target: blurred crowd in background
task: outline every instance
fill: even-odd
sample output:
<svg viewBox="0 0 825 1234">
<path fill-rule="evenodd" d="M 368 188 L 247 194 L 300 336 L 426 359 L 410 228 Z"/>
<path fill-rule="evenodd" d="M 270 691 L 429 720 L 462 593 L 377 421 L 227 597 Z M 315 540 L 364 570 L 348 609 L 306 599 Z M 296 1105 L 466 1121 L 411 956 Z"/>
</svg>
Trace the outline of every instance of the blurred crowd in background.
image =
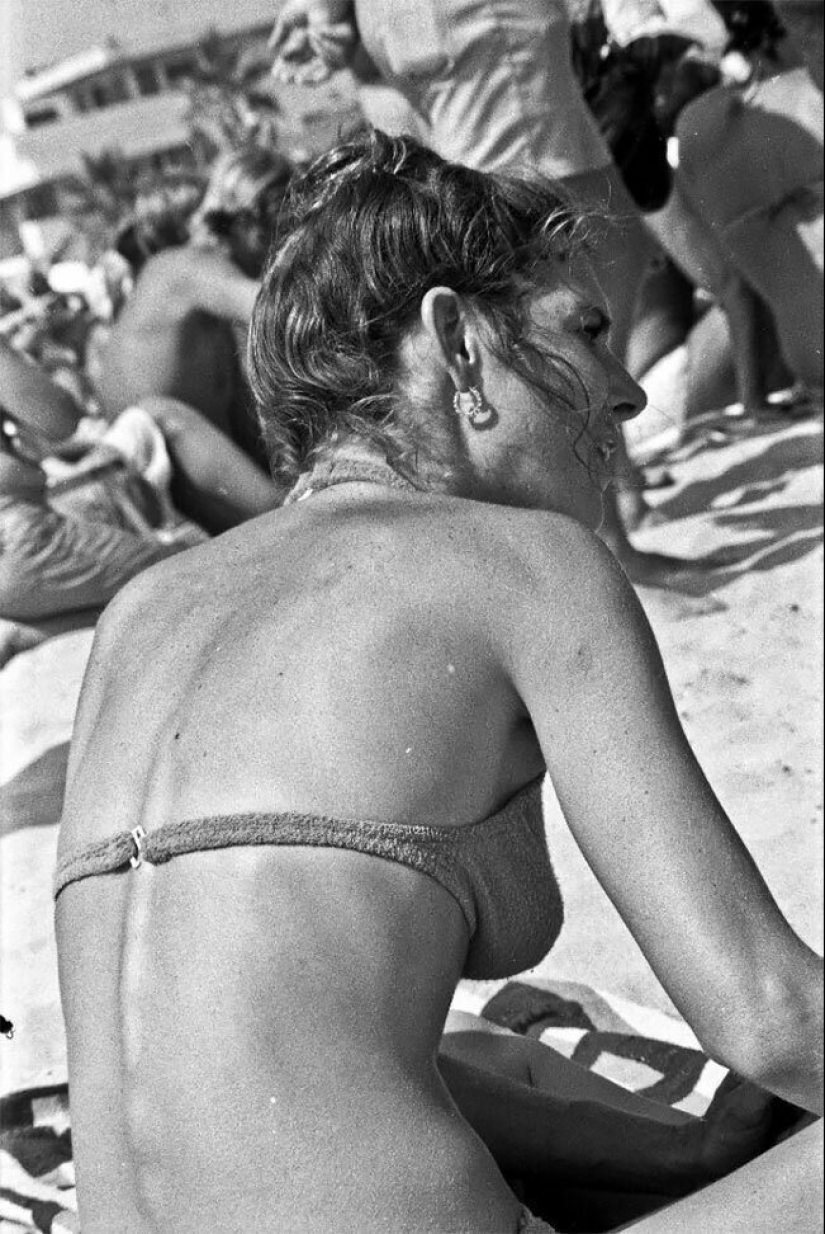
<svg viewBox="0 0 825 1234">
<path fill-rule="evenodd" d="M 86 229 L 84 261 L 44 260 L 0 283 L 0 517 L 4 520 L 4 553 L 0 554 L 0 618 L 30 626 L 75 609 L 100 607 L 139 568 L 274 505 L 284 496 L 271 479 L 244 375 L 245 334 L 262 265 L 272 237 L 283 228 L 289 181 L 307 163 L 306 151 L 283 147 L 272 100 L 277 89 L 266 66 L 257 81 L 245 85 L 241 123 L 236 112 L 197 170 L 119 179 L 114 151 L 107 167 L 87 167 L 86 210 L 79 212 L 75 227 Z M 631 528 L 645 513 L 644 486 L 667 482 L 666 458 L 713 412 L 717 432 L 739 432 L 760 415 L 807 416 L 821 411 L 823 228 L 821 6 L 728 0 L 704 6 L 721 16 L 726 32 L 724 46 L 706 45 L 693 22 L 671 20 L 660 5 L 570 0 L 570 57 L 584 100 L 654 241 L 626 352 L 629 371 L 646 386 L 651 407 L 630 435 L 626 489 L 635 495 L 623 508 Z M 68 520 L 98 519 L 110 528 L 103 546 L 96 539 L 90 551 L 98 566 L 78 565 L 83 543 L 64 542 L 54 585 L 44 587 L 44 558 L 15 559 L 8 547 L 16 535 L 55 542 L 57 523 L 44 531 L 44 512 L 59 521 L 60 536 Z M 358 53 L 345 71 L 353 75 L 363 105 L 363 123 L 393 129 L 410 120 L 403 101 L 383 86 L 368 58 Z M 106 179 L 106 210 L 95 210 L 95 174 Z M 65 572 L 82 575 L 82 586 L 65 586 Z M 27 508 L 24 531 L 9 529 Z"/>
</svg>

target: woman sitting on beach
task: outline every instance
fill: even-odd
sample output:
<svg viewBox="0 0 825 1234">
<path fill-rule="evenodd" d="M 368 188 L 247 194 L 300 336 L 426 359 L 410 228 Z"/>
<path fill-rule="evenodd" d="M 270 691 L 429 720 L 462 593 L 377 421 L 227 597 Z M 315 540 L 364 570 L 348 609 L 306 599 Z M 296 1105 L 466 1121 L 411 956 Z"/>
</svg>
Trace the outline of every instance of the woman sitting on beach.
<svg viewBox="0 0 825 1234">
<path fill-rule="evenodd" d="M 109 607 L 98 629 L 74 735 L 55 886 L 61 989 L 67 1027 L 74 1149 L 83 1234 L 262 1230 L 334 1234 L 547 1230 L 523 1205 L 459 1107 L 477 1105 L 504 1128 L 513 1112 L 493 1094 L 531 1094 L 525 1084 L 489 1079 L 454 1055 L 436 1060 L 445 1019 L 459 977 L 507 976 L 536 965 L 556 940 L 563 914 L 541 816 L 541 778 L 549 769 L 573 834 L 670 995 L 713 1058 L 808 1111 L 822 1110 L 822 964 L 786 923 L 686 744 L 651 631 L 623 572 L 595 534 L 620 422 L 640 412 L 645 398 L 609 350 L 604 300 L 588 267 L 576 215 L 551 185 L 491 177 L 444 161 L 413 141 L 375 134 L 322 157 L 294 192 L 291 234 L 270 257 L 252 323 L 250 365 L 273 463 L 294 486 L 285 506 L 141 576 Z M 738 1172 L 639 1224 L 642 1231 L 796 1228 L 815 1191 L 820 1128 L 810 1127 Z"/>
</svg>

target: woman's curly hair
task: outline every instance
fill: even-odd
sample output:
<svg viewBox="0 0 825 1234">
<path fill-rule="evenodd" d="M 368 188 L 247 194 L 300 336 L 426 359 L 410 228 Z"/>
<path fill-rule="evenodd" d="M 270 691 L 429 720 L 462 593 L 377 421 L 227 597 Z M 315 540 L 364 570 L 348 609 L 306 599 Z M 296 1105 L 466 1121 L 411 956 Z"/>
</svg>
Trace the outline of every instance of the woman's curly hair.
<svg viewBox="0 0 825 1234">
<path fill-rule="evenodd" d="M 398 416 L 401 340 L 418 318 L 422 298 L 430 288 L 444 284 L 463 296 L 491 327 L 497 344 L 508 359 L 524 350 L 525 296 L 536 287 L 543 265 L 567 255 L 578 240 L 582 217 L 554 183 L 488 175 L 447 161 L 410 137 L 392 138 L 377 130 L 322 155 L 290 189 L 279 244 L 269 255 L 249 332 L 249 372 L 273 473 L 287 481 L 296 479 L 323 444 L 352 433 L 379 443 L 391 463 L 402 472 L 413 445 Z"/>
</svg>

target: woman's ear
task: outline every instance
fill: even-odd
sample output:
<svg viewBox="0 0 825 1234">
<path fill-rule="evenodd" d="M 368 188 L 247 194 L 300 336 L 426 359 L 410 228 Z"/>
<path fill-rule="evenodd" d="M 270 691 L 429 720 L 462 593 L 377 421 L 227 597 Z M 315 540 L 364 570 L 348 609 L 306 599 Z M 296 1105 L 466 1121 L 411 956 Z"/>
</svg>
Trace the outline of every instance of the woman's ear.
<svg viewBox="0 0 825 1234">
<path fill-rule="evenodd" d="M 467 390 L 470 386 L 479 384 L 481 354 L 475 325 L 468 313 L 462 297 L 448 287 L 440 286 L 429 290 L 422 299 L 420 315 L 424 332 L 439 355 L 457 390 Z"/>
</svg>

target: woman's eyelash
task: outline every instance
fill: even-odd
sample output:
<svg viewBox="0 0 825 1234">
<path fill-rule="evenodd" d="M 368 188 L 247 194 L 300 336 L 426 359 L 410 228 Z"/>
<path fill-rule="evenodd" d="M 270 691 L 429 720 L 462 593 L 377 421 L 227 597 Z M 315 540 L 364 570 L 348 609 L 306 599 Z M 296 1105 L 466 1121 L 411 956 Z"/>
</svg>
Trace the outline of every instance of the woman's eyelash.
<svg viewBox="0 0 825 1234">
<path fill-rule="evenodd" d="M 610 328 L 610 321 L 608 317 L 600 312 L 593 312 L 586 315 L 581 321 L 581 331 L 590 341 L 595 342 L 607 336 Z"/>
</svg>

